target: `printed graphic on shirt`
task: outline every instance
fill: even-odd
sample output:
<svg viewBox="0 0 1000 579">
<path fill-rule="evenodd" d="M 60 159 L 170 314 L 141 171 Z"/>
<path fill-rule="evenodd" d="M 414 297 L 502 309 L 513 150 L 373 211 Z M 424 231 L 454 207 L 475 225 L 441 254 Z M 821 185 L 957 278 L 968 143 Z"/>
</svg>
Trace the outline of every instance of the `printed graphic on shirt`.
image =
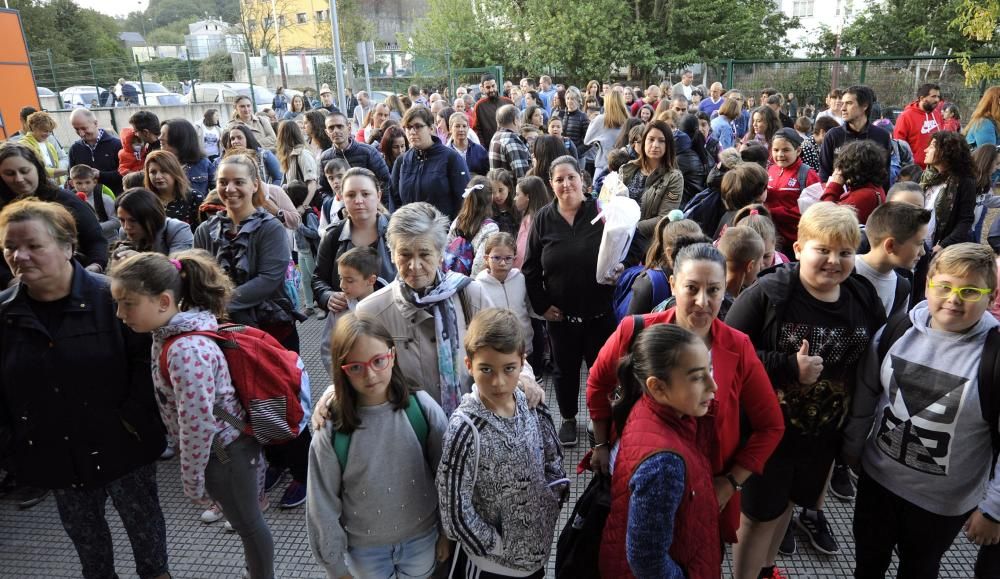
<svg viewBox="0 0 1000 579">
<path fill-rule="evenodd" d="M 851 392 L 847 389 L 847 381 L 852 378 L 856 365 L 870 341 L 866 327 L 828 327 L 794 323 L 783 323 L 779 332 L 779 350 L 792 354 L 798 351 L 804 339 L 809 341 L 810 355 L 822 357 L 824 369 L 818 381 L 810 385 L 794 384 L 776 388 L 777 396 L 788 424 L 807 435 L 817 435 L 840 427 L 850 407 Z"/>
<path fill-rule="evenodd" d="M 876 441 L 877 447 L 888 456 L 901 464 L 918 471 L 938 476 L 947 476 L 949 466 L 951 445 L 957 425 L 957 419 L 968 380 L 963 377 L 891 356 L 892 374 L 890 381 L 889 402 L 879 419 Z"/>
<path fill-rule="evenodd" d="M 921 134 L 929 134 L 935 132 L 939 129 L 938 124 L 933 118 L 924 121 L 921 130 Z"/>
</svg>

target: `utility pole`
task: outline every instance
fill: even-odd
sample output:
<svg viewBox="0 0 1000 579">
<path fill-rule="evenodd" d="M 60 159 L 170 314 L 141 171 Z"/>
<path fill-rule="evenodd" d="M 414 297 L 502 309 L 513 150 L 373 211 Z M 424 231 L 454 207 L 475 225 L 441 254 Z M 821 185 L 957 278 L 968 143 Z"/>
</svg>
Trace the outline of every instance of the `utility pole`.
<svg viewBox="0 0 1000 579">
<path fill-rule="evenodd" d="M 279 64 L 282 86 L 287 87 L 287 79 L 280 37 L 280 30 L 278 18 L 276 12 L 276 4 L 275 0 L 271 0 L 272 14 L 272 21 L 274 25 L 279 59 Z"/>
<path fill-rule="evenodd" d="M 336 71 L 337 89 L 337 100 L 341 111 L 346 111 L 345 88 L 343 74 L 343 64 L 340 44 L 339 23 L 336 4 L 336 0 L 330 0 L 331 31 L 333 46 Z"/>
</svg>

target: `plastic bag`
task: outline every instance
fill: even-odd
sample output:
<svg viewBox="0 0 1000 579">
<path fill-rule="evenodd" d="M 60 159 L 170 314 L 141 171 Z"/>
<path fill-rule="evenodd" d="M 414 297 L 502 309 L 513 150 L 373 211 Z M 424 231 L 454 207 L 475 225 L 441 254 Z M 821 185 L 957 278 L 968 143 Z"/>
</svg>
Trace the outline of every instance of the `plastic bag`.
<svg viewBox="0 0 1000 579">
<path fill-rule="evenodd" d="M 607 203 L 613 196 L 628 196 L 629 192 L 627 187 L 622 181 L 618 172 L 610 172 L 605 175 L 598 199 L 603 203 Z"/>
<path fill-rule="evenodd" d="M 615 268 L 625 259 L 634 236 L 641 213 L 638 203 L 627 196 L 613 195 L 608 201 L 600 204 L 601 211 L 591 223 L 596 223 L 598 219 L 604 219 L 604 228 L 597 260 L 596 281 L 601 284 L 613 285 L 616 279 Z"/>
<path fill-rule="evenodd" d="M 807 209 L 816 203 L 819 202 L 825 190 L 824 184 L 820 183 L 815 183 L 803 189 L 800 194 L 798 201 L 798 206 L 801 213 L 805 213 Z"/>
</svg>

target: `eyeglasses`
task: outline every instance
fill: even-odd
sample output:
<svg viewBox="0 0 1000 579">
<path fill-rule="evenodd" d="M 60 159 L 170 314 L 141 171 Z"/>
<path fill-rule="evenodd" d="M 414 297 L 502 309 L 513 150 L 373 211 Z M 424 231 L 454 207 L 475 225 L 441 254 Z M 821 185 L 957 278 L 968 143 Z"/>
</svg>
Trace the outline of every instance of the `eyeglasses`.
<svg viewBox="0 0 1000 579">
<path fill-rule="evenodd" d="M 410 124 L 409 126 L 403 127 L 405 131 L 410 131 L 415 132 L 425 128 L 429 125 L 423 124 Z"/>
<path fill-rule="evenodd" d="M 380 372 L 384 371 L 390 367 L 394 358 L 394 349 L 390 349 L 387 353 L 374 356 L 368 362 L 352 362 L 341 366 L 341 368 L 347 375 L 356 376 L 364 375 L 370 367 L 374 372 Z"/>
<path fill-rule="evenodd" d="M 928 281 L 928 287 L 932 289 L 935 297 L 946 299 L 953 295 L 957 295 L 961 301 L 973 303 L 981 301 L 983 297 L 991 294 L 993 290 L 986 288 L 980 288 L 971 286 L 955 287 L 946 283 L 936 283 L 932 281 Z"/>
<path fill-rule="evenodd" d="M 491 255 L 487 257 L 492 261 L 496 263 L 510 263 L 515 259 L 514 256 L 495 256 Z"/>
</svg>

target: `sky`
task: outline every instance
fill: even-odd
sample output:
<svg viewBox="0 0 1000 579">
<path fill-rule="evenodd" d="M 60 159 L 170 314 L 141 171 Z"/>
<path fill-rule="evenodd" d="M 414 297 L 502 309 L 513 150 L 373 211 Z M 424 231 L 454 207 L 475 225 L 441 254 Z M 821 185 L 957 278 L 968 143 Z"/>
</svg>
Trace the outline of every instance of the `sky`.
<svg viewBox="0 0 1000 579">
<path fill-rule="evenodd" d="M 81 7 L 93 9 L 99 12 L 112 16 L 125 16 L 131 12 L 143 10 L 148 6 L 148 0 L 73 0 Z"/>
</svg>

